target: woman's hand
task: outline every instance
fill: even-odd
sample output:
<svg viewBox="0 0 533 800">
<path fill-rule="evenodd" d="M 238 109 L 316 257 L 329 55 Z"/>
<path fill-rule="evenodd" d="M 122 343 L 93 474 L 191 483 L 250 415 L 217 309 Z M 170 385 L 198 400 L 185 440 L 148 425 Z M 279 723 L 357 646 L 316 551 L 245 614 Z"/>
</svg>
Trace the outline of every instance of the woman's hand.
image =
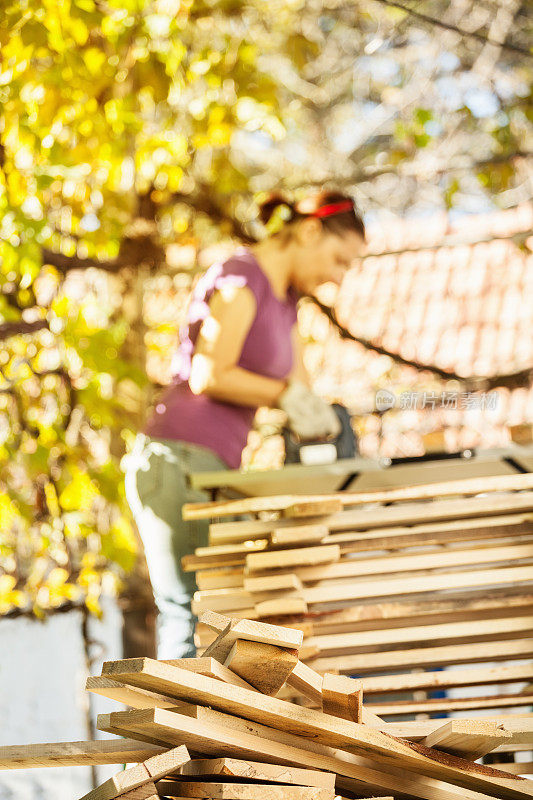
<svg viewBox="0 0 533 800">
<path fill-rule="evenodd" d="M 291 381 L 279 400 L 279 406 L 287 415 L 290 429 L 302 439 L 310 440 L 330 436 L 337 436 L 341 430 L 341 423 L 333 408 L 315 394 L 304 384 L 298 381 Z"/>
</svg>

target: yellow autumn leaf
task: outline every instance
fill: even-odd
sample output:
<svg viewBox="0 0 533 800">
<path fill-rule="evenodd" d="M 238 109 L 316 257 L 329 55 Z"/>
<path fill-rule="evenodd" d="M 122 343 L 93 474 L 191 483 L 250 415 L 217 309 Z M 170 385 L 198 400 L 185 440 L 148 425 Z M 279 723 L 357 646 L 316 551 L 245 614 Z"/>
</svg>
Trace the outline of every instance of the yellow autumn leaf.
<svg viewBox="0 0 533 800">
<path fill-rule="evenodd" d="M 11 591 L 15 586 L 17 581 L 15 577 L 9 574 L 5 574 L 0 576 L 0 595 L 4 595 Z"/>
<path fill-rule="evenodd" d="M 224 146 L 229 144 L 233 130 L 231 126 L 227 124 L 218 124 L 210 126 L 208 133 L 210 143 L 214 146 Z"/>
<path fill-rule="evenodd" d="M 0 494 L 0 530 L 6 531 L 10 529 L 18 515 L 17 509 L 7 494 Z M 10 577 L 8 576 L 1 576 L 0 581 L 1 581 L 3 577 Z"/>
<path fill-rule="evenodd" d="M 62 509 L 67 511 L 82 510 L 90 510 L 94 500 L 99 494 L 95 485 L 88 475 L 80 469 L 74 468 L 72 471 L 72 478 L 69 484 L 64 488 L 59 497 L 59 503 Z"/>
<path fill-rule="evenodd" d="M 84 45 L 87 40 L 89 32 L 86 25 L 84 23 L 80 18 L 71 18 L 70 21 L 70 30 L 72 35 L 74 39 L 78 45 Z"/>
<path fill-rule="evenodd" d="M 92 614 L 98 618 L 102 618 L 102 609 L 99 602 L 98 597 L 92 595 L 88 595 L 85 600 L 85 604 L 87 608 Z"/>
<path fill-rule="evenodd" d="M 45 485 L 44 490 L 46 502 L 50 513 L 53 517 L 59 517 L 61 513 L 55 488 L 53 484 L 49 482 Z"/>
<path fill-rule="evenodd" d="M 4 578 L 12 579 L 14 577 L 9 575 L 0 576 L 0 615 L 5 614 L 12 610 L 14 608 L 23 608 L 27 602 L 27 597 L 25 593 L 19 590 L 13 588 L 16 583 L 15 578 L 10 582 L 11 588 L 7 588 L 8 584 L 7 581 L 3 581 Z"/>
<path fill-rule="evenodd" d="M 51 570 L 47 578 L 46 582 L 49 589 L 57 588 L 65 583 L 69 577 L 69 573 L 65 569 L 57 567 Z"/>
<path fill-rule="evenodd" d="M 99 74 L 103 65 L 106 60 L 105 54 L 100 50 L 96 48 L 89 48 L 84 52 L 83 57 L 84 61 L 87 68 L 90 73 L 95 76 Z"/>
</svg>

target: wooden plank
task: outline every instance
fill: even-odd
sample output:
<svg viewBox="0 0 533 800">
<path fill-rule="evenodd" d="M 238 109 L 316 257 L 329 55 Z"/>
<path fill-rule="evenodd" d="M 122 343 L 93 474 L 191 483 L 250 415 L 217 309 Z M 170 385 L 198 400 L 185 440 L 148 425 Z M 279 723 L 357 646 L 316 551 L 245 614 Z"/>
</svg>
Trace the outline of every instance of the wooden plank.
<svg viewBox="0 0 533 800">
<path fill-rule="evenodd" d="M 243 567 L 232 567 L 227 569 L 219 569 L 199 570 L 196 574 L 196 586 L 201 592 L 205 589 L 225 589 L 244 588 L 244 578 Z M 266 581 L 263 589 L 260 584 L 253 587 L 247 587 L 246 591 L 264 592 L 285 589 L 289 589 L 301 588 L 302 582 L 293 574 L 293 579 L 290 578 L 291 572 L 285 572 L 274 575 L 268 574 L 267 578 L 276 577 L 278 585 L 271 585 L 272 581 Z M 261 574 L 259 577 L 262 582 L 263 578 Z M 257 580 L 255 575 L 251 580 Z"/>
<path fill-rule="evenodd" d="M 213 557 L 229 555 L 245 555 L 250 552 L 267 548 L 270 544 L 269 538 L 239 543 L 233 543 L 220 545 L 216 546 L 212 545 L 197 547 L 194 552 L 200 558 L 207 556 Z"/>
<path fill-rule="evenodd" d="M 342 554 L 375 549 L 388 549 L 404 545 L 429 544 L 434 545 L 446 542 L 484 540 L 531 534 L 533 530 L 533 520 L 529 514 L 501 514 L 495 517 L 487 516 L 480 519 L 475 518 L 426 523 L 422 520 L 415 525 L 375 526 L 368 530 L 356 525 L 342 524 L 322 524 L 321 527 L 333 531 L 320 543 L 327 544 L 339 543 Z M 250 540 L 250 536 L 257 537 L 259 531 L 264 529 L 263 534 L 272 536 L 274 532 L 272 520 L 239 522 L 211 523 L 210 528 L 210 540 L 230 540 L 229 544 L 213 544 L 209 547 L 196 549 L 195 556 L 186 556 L 182 562 L 185 569 L 197 569 L 234 564 L 244 564 L 246 552 L 258 552 L 268 549 L 269 542 L 265 539 Z M 276 535 L 285 530 L 297 530 L 298 526 L 287 528 L 275 528 Z M 335 520 L 344 519 L 353 512 L 343 512 L 343 515 L 335 516 Z M 231 542 L 235 536 L 239 539 L 245 534 L 246 541 Z M 219 552 L 224 548 L 227 553 Z"/>
<path fill-rule="evenodd" d="M 237 619 L 258 619 L 254 606 L 259 603 L 285 597 L 291 597 L 302 592 L 290 591 L 269 592 L 252 594 L 241 589 L 228 588 L 230 589 L 217 589 L 195 592 L 191 606 L 194 614 L 199 616 L 207 610 L 212 609 L 220 613 L 230 614 Z M 247 615 L 248 609 L 252 609 L 254 616 Z M 213 655 L 210 651 L 209 655 Z"/>
<path fill-rule="evenodd" d="M 152 784 L 140 795 L 148 797 L 152 795 L 155 788 L 152 782 L 176 771 L 191 759 L 185 746 L 180 746 L 152 756 L 143 763 L 136 764 L 116 774 L 94 789 L 83 796 L 80 800 L 112 800 L 120 795 L 121 796 L 147 784 Z"/>
<path fill-rule="evenodd" d="M 381 730 L 393 736 L 413 741 L 421 741 L 443 725 L 442 719 L 428 719 L 397 722 L 384 722 Z M 524 712 L 519 714 L 511 714 L 483 717 L 483 721 L 495 723 L 511 733 L 513 743 L 518 744 L 524 743 L 533 744 L 533 714 Z"/>
<path fill-rule="evenodd" d="M 424 745 L 436 748 L 475 760 L 490 752 L 500 745 L 507 743 L 512 738 L 510 732 L 493 723 L 480 720 L 462 720 L 456 719 L 448 721 L 424 739 Z"/>
<path fill-rule="evenodd" d="M 212 658 L 191 658 L 187 659 L 165 660 L 161 663 L 166 663 L 221 680 L 228 683 L 252 689 L 253 687 L 233 672 Z M 131 687 L 126 687 L 98 676 L 89 676 L 86 681 L 86 690 L 110 697 L 127 705 L 131 705 Z M 153 707 L 153 693 L 146 693 L 146 707 Z M 136 688 L 135 692 L 142 694 L 142 690 Z"/>
<path fill-rule="evenodd" d="M 247 552 L 259 552 L 268 548 L 269 544 L 269 539 L 260 539 L 252 542 L 234 543 L 216 546 L 197 548 L 193 554 L 188 554 L 181 559 L 181 566 L 184 571 L 195 571 L 199 569 L 214 567 L 228 567 L 235 565 L 243 564 Z"/>
<path fill-rule="evenodd" d="M 338 543 L 341 548 L 341 554 L 357 553 L 372 550 L 388 550 L 421 545 L 434 546 L 449 544 L 457 542 L 464 543 L 480 541 L 501 540 L 509 543 L 521 541 L 523 537 L 531 536 L 533 532 L 533 519 L 527 515 L 500 515 L 502 516 L 454 520 L 426 524 L 422 523 L 408 526 L 397 526 L 360 531 L 331 533 L 322 543 Z M 257 552 L 261 551 L 258 547 Z"/>
<path fill-rule="evenodd" d="M 442 569 L 448 567 L 457 567 L 514 561 L 533 558 L 533 540 L 517 545 L 506 545 L 494 547 L 481 546 L 473 548 L 464 548 L 456 547 L 445 550 L 441 548 L 429 553 L 416 553 L 410 552 L 396 556 L 388 555 L 375 558 L 351 558 L 318 567 L 296 567 L 295 574 L 304 583 L 324 582 L 331 579 L 359 577 L 368 575 L 396 573 L 404 571 L 413 572 L 424 570 Z M 249 559 L 263 559 L 271 553 L 259 553 L 247 556 L 247 564 Z M 283 564 L 278 564 L 277 567 L 283 567 Z"/>
<path fill-rule="evenodd" d="M 213 800 L 335 800 L 335 790 L 316 787 L 265 785 L 250 783 L 232 783 L 196 781 L 192 782 L 182 781 L 164 780 L 159 783 L 158 788 L 160 793 L 170 797 L 191 798 L 209 798 Z"/>
<path fill-rule="evenodd" d="M 425 713 L 448 712 L 454 712 L 467 710 L 492 709 L 527 706 L 533 705 L 533 691 L 521 693 L 483 696 L 484 697 L 449 698 L 441 699 L 437 698 L 422 700 L 371 703 L 367 707 L 384 716 Z"/>
<path fill-rule="evenodd" d="M 374 598 L 399 596 L 403 594 L 420 594 L 442 590 L 455 590 L 487 586 L 502 586 L 524 582 L 531 582 L 533 578 L 533 566 L 519 567 L 484 569 L 478 571 L 441 573 L 433 575 L 413 577 L 391 577 L 384 581 L 383 579 L 341 583 L 331 583 L 326 586 L 315 588 L 303 588 L 302 598 L 308 605 L 360 600 Z M 239 590 L 223 589 L 194 593 L 193 608 L 196 614 L 210 606 L 215 606 L 228 611 L 253 605 L 253 595 Z"/>
<path fill-rule="evenodd" d="M 408 503 L 377 508 L 348 510 L 325 517 L 314 518 L 314 523 L 326 525 L 330 531 L 341 530 L 355 530 L 366 531 L 372 528 L 382 528 L 400 525 L 424 524 L 456 520 L 475 519 L 479 522 L 482 517 L 494 518 L 495 516 L 529 512 L 533 511 L 533 492 L 523 492 L 510 495 L 497 495 L 493 497 L 479 497 L 468 500 L 436 500 L 430 503 Z M 212 524 L 209 531 L 209 540 L 211 544 L 222 544 L 232 542 L 242 542 L 263 537 L 271 533 L 273 529 L 283 527 L 284 520 L 249 520 L 241 522 Z"/>
<path fill-rule="evenodd" d="M 385 629 L 400 627 L 410 627 L 414 624 L 437 624 L 455 621 L 483 619 L 497 619 L 533 615 L 533 596 L 527 593 L 527 586 L 518 585 L 507 587 L 492 587 L 489 597 L 487 592 L 473 590 L 469 592 L 462 591 L 435 595 L 437 600 L 425 599 L 422 603 L 417 596 L 374 602 L 364 602 L 335 611 L 315 611 L 312 617 L 294 616 L 267 618 L 273 624 L 286 624 L 304 631 L 305 641 L 311 640 L 320 642 L 320 636 L 344 632 Z M 198 645 L 205 647 L 213 640 L 213 635 L 202 626 L 197 627 Z M 232 612 L 237 616 L 242 612 Z"/>
<path fill-rule="evenodd" d="M 471 621 L 462 622 L 415 626 L 411 628 L 404 627 L 373 631 L 362 631 L 351 634 L 337 634 L 309 639 L 306 643 L 308 646 L 315 645 L 324 656 L 362 652 L 364 648 L 375 646 L 382 650 L 389 649 L 390 644 L 407 644 L 426 641 L 462 640 L 472 642 L 483 639 L 500 638 L 505 635 L 528 636 L 533 630 L 533 616 Z"/>
<path fill-rule="evenodd" d="M 308 610 L 307 603 L 301 597 L 297 597 L 285 595 L 279 598 L 265 600 L 255 603 L 254 610 L 259 618 L 282 615 L 286 613 L 290 615 L 299 614 L 307 614 Z"/>
<path fill-rule="evenodd" d="M 316 542 L 323 544 L 339 544 L 341 548 L 341 555 L 372 550 L 389 549 L 396 549 L 401 546 L 434 545 L 452 542 L 461 542 L 481 540 L 518 538 L 533 533 L 533 519 L 526 514 L 513 514 L 494 517 L 485 517 L 481 520 L 468 519 L 407 526 L 379 527 L 369 530 L 358 530 L 333 532 Z M 226 567 L 244 565 L 246 553 L 263 551 L 275 546 L 266 539 L 255 540 L 197 548 L 194 555 L 185 556 L 182 560 L 182 567 L 186 572 L 217 567 Z M 235 526 L 243 523 L 221 523 L 211 526 L 214 535 L 225 535 L 231 538 Z M 270 536 L 281 534 L 286 530 L 295 532 L 308 526 L 295 526 L 291 528 L 281 528 L 271 532 Z M 323 529 L 328 534 L 327 526 L 314 525 L 311 527 Z M 290 546 L 290 543 L 278 546 Z M 300 543 L 295 540 L 292 544 Z"/>
<path fill-rule="evenodd" d="M 127 738 L 125 739 L 107 739 L 95 741 L 82 741 L 0 746 L 0 769 L 5 770 L 68 766 L 85 766 L 109 764 L 123 764 L 143 761 L 155 754 L 162 752 L 162 747 Z"/>
<path fill-rule="evenodd" d="M 322 676 L 313 669 L 301 661 L 299 661 L 287 679 L 287 684 L 305 696 L 308 697 L 319 705 L 322 703 L 322 685 L 323 681 Z"/>
<path fill-rule="evenodd" d="M 273 564 L 272 571 L 264 575 L 250 577 L 240 568 L 199 571 L 196 576 L 198 590 L 226 588 L 239 588 L 251 593 L 289 589 L 301 589 L 303 583 L 312 583 L 319 587 L 325 585 L 325 581 L 333 579 L 338 580 L 356 577 L 404 572 L 428 571 L 447 567 L 458 568 L 469 565 L 494 564 L 501 562 L 508 567 L 513 562 L 533 558 L 533 540 L 528 539 L 516 544 L 504 543 L 493 547 L 485 544 L 474 547 L 450 547 L 445 550 L 439 547 L 430 552 L 421 553 L 410 551 L 396 555 L 387 554 L 372 558 L 343 558 L 335 563 L 324 563 L 318 566 L 305 567 L 293 566 L 290 573 L 278 571 L 286 568 L 281 557 L 276 559 L 275 551 L 257 554 L 262 557 L 271 556 L 264 562 Z"/>
<path fill-rule="evenodd" d="M 385 735 L 379 731 L 364 725 L 339 719 L 310 709 L 295 706 L 284 701 L 256 693 L 148 659 L 130 659 L 121 661 L 104 663 L 103 674 L 118 681 L 164 692 L 174 697 L 212 706 L 220 710 L 300 735 L 310 736 L 320 743 L 372 758 L 378 763 L 382 762 L 413 770 L 418 773 L 478 791 L 498 793 L 504 798 L 533 797 L 533 784 L 523 781 L 516 783 L 481 765 L 469 766 L 469 762 L 454 756 L 439 757 L 436 751 L 417 745 L 409 745 Z M 136 713 L 145 714 L 156 713 L 150 710 Z"/>
<path fill-rule="evenodd" d="M 362 720 L 363 724 L 368 725 L 375 728 L 379 730 L 383 730 L 384 721 L 371 710 L 367 706 L 363 705 L 362 712 Z"/>
<path fill-rule="evenodd" d="M 232 623 L 232 619 L 231 618 L 217 613 L 211 610 L 207 610 L 202 616 L 200 622 L 207 627 L 213 630 L 218 634 L 219 634 L 228 630 Z"/>
<path fill-rule="evenodd" d="M 245 567 L 248 572 L 257 572 L 270 569 L 281 568 L 292 568 L 309 564 L 326 564 L 330 562 L 338 561 L 340 557 L 340 550 L 339 545 L 325 545 L 321 546 L 279 551 L 267 551 L 259 553 L 251 553 L 246 556 Z"/>
<path fill-rule="evenodd" d="M 526 775 L 533 774 L 533 762 L 517 762 L 515 763 L 506 763 L 498 764 L 498 769 L 501 769 L 502 771 L 509 772 L 516 775 Z"/>
<path fill-rule="evenodd" d="M 270 764 L 254 761 L 229 758 L 192 760 L 182 767 L 181 774 L 185 775 L 209 777 L 226 776 L 274 783 L 289 784 L 304 786 L 312 786 L 330 789 L 335 789 L 335 773 L 275 764 Z"/>
<path fill-rule="evenodd" d="M 126 793 L 120 795 L 121 800 L 159 800 L 159 796 L 156 785 L 152 782 L 151 782 L 144 785 L 126 792 Z"/>
<path fill-rule="evenodd" d="M 408 795 L 425 800 L 488 800 L 488 796 L 420 775 L 414 775 L 381 764 L 379 771 L 369 759 L 336 751 L 299 736 L 208 709 L 198 709 L 200 718 L 192 717 L 159 709 L 154 711 L 120 712 L 98 716 L 98 729 L 121 734 L 126 729 L 143 739 L 156 737 L 169 745 L 182 741 L 192 751 L 208 754 L 233 756 L 243 758 L 260 756 L 266 762 L 331 771 L 338 775 L 336 785 L 360 795 L 379 793 L 384 790 Z"/>
<path fill-rule="evenodd" d="M 274 547 L 284 547 L 299 544 L 317 543 L 328 536 L 328 529 L 325 525 L 315 524 L 313 525 L 306 524 L 298 526 L 281 528 L 275 528 L 270 535 L 270 544 Z"/>
<path fill-rule="evenodd" d="M 327 673 L 323 676 L 322 693 L 322 709 L 324 713 L 359 723 L 363 723 L 363 686 L 361 681 L 343 676 Z"/>
<path fill-rule="evenodd" d="M 484 661 L 499 661 L 533 657 L 533 643 L 528 639 L 508 640 L 488 642 L 409 649 L 379 653 L 370 653 L 344 656 L 341 660 L 337 657 L 329 658 L 319 658 L 311 662 L 310 667 L 321 673 L 337 669 L 341 672 L 363 673 L 417 667 L 435 667 L 465 663 L 474 663 Z"/>
<path fill-rule="evenodd" d="M 513 717 L 507 717 L 503 718 L 502 722 L 506 730 L 509 730 L 512 734 L 514 743 L 524 743 L 533 745 L 533 718 L 530 714 L 526 720 L 522 715 L 513 715 Z"/>
<path fill-rule="evenodd" d="M 486 592 L 437 595 L 437 599 L 428 599 L 421 603 L 419 598 L 408 597 L 397 600 L 360 604 L 339 610 L 317 614 L 313 617 L 312 630 L 306 632 L 306 637 L 327 635 L 346 632 L 350 633 L 360 630 L 373 630 L 384 628 L 448 622 L 465 618 L 472 619 L 500 618 L 508 616 L 519 616 L 533 613 L 533 596 L 525 587 L 518 586 L 491 590 L 490 597 Z"/>
<path fill-rule="evenodd" d="M 201 725 L 223 727 L 240 733 L 247 732 L 275 742 L 279 745 L 294 745 L 300 748 L 324 755 L 330 754 L 330 748 L 311 740 L 296 736 L 286 731 L 269 727 L 206 707 L 180 701 L 176 701 L 176 707 L 170 712 L 197 720 Z M 200 750 L 193 748 L 189 748 L 190 752 L 201 753 L 208 755 L 250 758 L 250 754 L 243 756 L 233 751 L 213 750 Z M 122 718 L 113 717 L 114 729 L 119 724 L 119 720 L 124 720 L 124 725 L 128 721 L 147 718 L 135 715 Z M 109 715 L 104 714 L 99 717 L 98 728 L 112 733 L 116 731 L 99 726 L 101 721 L 103 725 L 109 723 Z M 174 741 L 163 738 L 162 742 L 168 745 L 172 745 Z M 139 738 L 146 741 L 145 730 L 141 735 L 139 731 Z M 283 762 L 276 759 L 272 763 L 279 764 Z M 254 756 L 260 755 L 257 750 Z M 266 759 L 270 763 L 272 759 Z"/>
<path fill-rule="evenodd" d="M 229 622 L 225 629 L 221 631 L 211 644 L 203 651 L 202 657 L 208 657 L 218 661 L 223 665 L 226 658 L 233 644 L 237 637 L 232 635 L 232 627 L 238 622 L 235 618 Z M 191 605 L 194 614 L 198 614 L 198 610 L 196 609 L 193 601 Z M 204 618 L 202 614 L 200 621 Z"/>
<path fill-rule="evenodd" d="M 426 576 L 390 578 L 385 581 L 381 580 L 356 583 L 340 584 L 331 584 L 327 587 L 303 589 L 303 597 L 308 604 L 362 599 L 366 598 L 394 596 L 405 594 L 420 594 L 445 589 L 459 589 L 492 585 L 513 584 L 520 581 L 528 582 L 533 580 L 533 566 L 515 567 L 495 569 L 486 569 L 472 572 L 442 573 Z"/>
<path fill-rule="evenodd" d="M 295 617 L 294 619 L 283 617 L 283 619 L 272 618 L 268 623 L 293 628 L 302 631 L 304 639 L 313 635 L 313 625 L 310 619 L 305 619 L 301 617 Z M 205 647 L 213 641 L 216 636 L 214 632 L 201 623 L 197 623 L 196 630 L 197 645 Z M 237 618 L 248 618 L 244 615 Z"/>
<path fill-rule="evenodd" d="M 157 707 L 166 708 L 170 708 L 176 706 L 176 701 L 161 694 L 136 687 L 128 686 L 102 676 L 89 676 L 86 680 L 86 690 L 114 700 L 136 709 Z"/>
<path fill-rule="evenodd" d="M 421 689 L 440 689 L 503 683 L 508 682 L 533 681 L 533 663 L 463 669 L 455 669 L 441 670 L 434 672 L 420 672 L 405 674 L 365 677 L 364 684 L 364 690 L 365 696 L 376 693 L 399 692 Z"/>
<path fill-rule="evenodd" d="M 282 517 L 287 518 L 306 518 L 334 514 L 343 510 L 343 502 L 340 497 L 322 498 L 320 495 L 310 499 L 301 499 L 288 505 L 281 510 Z"/>
<path fill-rule="evenodd" d="M 521 491 L 533 489 L 533 474 L 528 474 L 519 475 L 485 477 L 408 487 L 362 493 L 350 493 L 346 492 L 320 495 L 303 495 L 298 497 L 298 503 L 294 503 L 294 495 L 284 495 L 264 497 L 255 497 L 223 502 L 189 503 L 183 506 L 183 518 L 187 520 L 255 513 L 267 511 L 279 511 L 291 509 L 298 506 L 310 506 L 314 503 L 325 504 L 331 501 L 343 506 L 353 506 L 371 503 L 386 503 L 411 501 L 461 495 L 465 496 L 493 492 Z"/>
<path fill-rule="evenodd" d="M 163 660 L 163 662 L 175 666 L 224 681 L 224 682 L 240 686 L 251 689 L 252 687 L 245 681 L 214 658 L 208 657 L 199 657 L 195 658 L 187 658 L 181 659 Z"/>
<path fill-rule="evenodd" d="M 186 747 L 182 745 L 147 759 L 143 764 L 150 775 L 151 779 L 155 781 L 166 775 L 170 775 L 179 772 L 190 761 L 190 757 Z"/>
<path fill-rule="evenodd" d="M 250 577 L 245 575 L 243 580 L 242 569 L 239 576 L 240 584 L 244 586 L 245 591 L 252 593 L 270 591 L 277 591 L 285 589 L 293 589 L 302 590 L 302 581 L 293 573 L 286 573 L 268 576 Z M 204 587 L 198 586 L 199 589 Z"/>
<path fill-rule="evenodd" d="M 227 657 L 234 642 L 238 639 L 263 643 L 291 649 L 299 649 L 303 642 L 303 632 L 298 630 L 245 619 L 238 620 L 232 619 L 222 630 L 217 638 L 203 653 L 203 657 L 210 656 L 223 663 Z M 221 625 L 220 619 L 213 623 L 212 612 L 207 612 L 200 617 L 200 621 L 210 627 L 214 624 Z M 223 615 L 216 615 L 217 619 Z"/>
<path fill-rule="evenodd" d="M 116 681 L 108 679 L 104 676 L 92 676 L 87 681 L 87 689 L 119 702 L 123 702 L 127 699 L 126 705 L 134 709 L 144 709 L 161 708 L 186 713 L 190 710 L 191 706 L 165 694 L 122 684 Z M 124 691 L 128 690 L 127 696 Z"/>
<path fill-rule="evenodd" d="M 225 666 L 234 672 L 263 694 L 270 695 L 276 694 L 284 684 L 298 662 L 298 650 L 282 648 L 262 643 L 237 639 L 234 643 L 225 661 Z"/>
</svg>

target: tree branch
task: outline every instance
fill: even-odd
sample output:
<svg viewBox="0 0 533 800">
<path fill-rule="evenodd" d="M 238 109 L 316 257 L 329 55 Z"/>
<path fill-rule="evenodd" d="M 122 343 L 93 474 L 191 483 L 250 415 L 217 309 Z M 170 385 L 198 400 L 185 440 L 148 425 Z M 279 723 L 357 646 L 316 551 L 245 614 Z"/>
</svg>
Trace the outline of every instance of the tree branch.
<svg viewBox="0 0 533 800">
<path fill-rule="evenodd" d="M 107 261 L 100 261 L 90 258 L 81 258 L 77 256 L 68 256 L 51 250 L 47 248 L 42 248 L 43 263 L 52 264 L 60 273 L 65 274 L 74 269 L 83 269 L 94 268 L 112 273 L 117 273 L 123 268 L 129 266 L 137 266 L 142 263 L 153 269 L 157 268 L 164 260 L 164 249 L 155 242 L 151 234 L 142 233 L 136 236 L 127 236 L 121 241 L 119 255 L 115 259 Z"/>
<path fill-rule="evenodd" d="M 174 203 L 180 202 L 192 208 L 196 211 L 207 215 L 216 223 L 226 223 L 231 226 L 232 234 L 236 237 L 247 243 L 256 243 L 256 238 L 252 236 L 241 222 L 226 212 L 222 205 L 213 198 L 211 186 L 201 185 L 198 191 L 194 193 L 188 194 L 177 192 L 172 194 L 169 202 Z"/>
<path fill-rule="evenodd" d="M 29 322 L 22 320 L 0 324 L 0 341 L 4 340 L 17 335 L 31 334 L 44 329 L 49 329 L 49 325 L 47 320 L 42 319 Z"/>
<path fill-rule="evenodd" d="M 350 175 L 343 174 L 331 178 L 327 182 L 322 179 L 305 181 L 305 185 L 310 187 L 331 185 L 337 188 L 355 186 L 362 181 L 371 181 L 385 174 L 394 174 L 404 177 L 416 178 L 421 177 L 425 178 L 429 175 L 438 175 L 453 172 L 468 172 L 502 164 L 512 163 L 516 159 L 526 159 L 532 156 L 533 152 L 525 151 L 515 151 L 517 152 L 496 155 L 490 158 L 468 163 L 460 163 L 460 158 L 455 162 L 426 167 L 413 161 L 392 165 L 376 166 L 370 165 L 362 167 Z M 302 188 L 302 181 L 296 184 L 286 183 L 288 189 Z"/>
<path fill-rule="evenodd" d="M 464 377 L 450 370 L 443 369 L 435 365 L 423 363 L 418 361 L 405 358 L 400 355 L 372 342 L 364 337 L 356 336 L 338 321 L 334 309 L 324 304 L 313 296 L 309 296 L 310 300 L 319 308 L 334 326 L 342 339 L 353 341 L 358 343 L 366 349 L 391 358 L 396 362 L 413 368 L 419 371 L 427 371 L 445 380 L 455 380 L 476 391 L 486 391 L 500 387 L 516 388 L 530 385 L 533 378 L 533 365 L 528 368 L 504 375 L 492 376 L 476 376 Z"/>
<path fill-rule="evenodd" d="M 422 13 L 393 0 L 373 0 L 384 5 L 400 9 L 409 15 L 433 25 L 456 33 L 465 38 L 472 38 L 485 44 L 491 44 L 503 49 L 518 53 L 529 58 L 533 58 L 533 52 L 512 43 L 502 42 L 483 35 L 476 31 L 470 32 L 460 28 L 451 23 L 447 23 L 443 21 Z"/>
<path fill-rule="evenodd" d="M 82 269 L 95 268 L 109 272 L 117 272 L 123 265 L 118 258 L 110 261 L 100 261 L 90 258 L 81 258 L 77 256 L 68 256 L 51 250 L 47 248 L 42 248 L 42 255 L 43 263 L 52 264 L 60 273 L 65 274 L 74 269 Z"/>
</svg>

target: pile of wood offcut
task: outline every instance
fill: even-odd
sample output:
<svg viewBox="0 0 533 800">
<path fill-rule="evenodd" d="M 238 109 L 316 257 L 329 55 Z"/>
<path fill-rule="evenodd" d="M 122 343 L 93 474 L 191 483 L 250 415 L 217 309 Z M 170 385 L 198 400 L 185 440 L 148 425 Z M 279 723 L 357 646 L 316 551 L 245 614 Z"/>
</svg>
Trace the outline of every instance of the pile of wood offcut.
<svg viewBox="0 0 533 800">
<path fill-rule="evenodd" d="M 481 800 L 489 797 L 517 799 L 533 797 L 533 781 L 474 761 L 485 753 L 513 742 L 531 742 L 532 728 L 530 718 L 510 718 L 511 726 L 496 720 L 429 720 L 398 735 L 397 724 L 387 723 L 364 707 L 363 698 L 364 682 L 329 673 L 320 675 L 298 659 L 304 635 L 299 630 L 247 619 L 235 620 L 212 611 L 204 614 L 201 622 L 215 631 L 217 636 L 201 657 L 167 661 L 142 658 L 105 662 L 101 676 L 89 677 L 86 688 L 124 704 L 130 708 L 98 716 L 98 728 L 127 739 L 0 748 L 1 769 L 64 764 L 135 763 L 85 796 L 84 800 L 155 800 L 159 798 L 211 798 L 218 800 L 327 800 L 342 797 L 418 798 L 422 800 Z M 308 708 L 274 696 L 287 685 L 310 699 L 317 708 Z"/>
<path fill-rule="evenodd" d="M 510 711 L 527 713 L 533 704 L 533 474 L 468 479 L 367 492 L 311 496 L 264 496 L 224 502 L 191 505 L 183 510 L 190 519 L 210 518 L 209 545 L 184 558 L 184 569 L 195 571 L 198 587 L 192 608 L 199 614 L 208 609 L 236 618 L 242 617 L 299 628 L 305 635 L 299 658 L 319 673 L 336 672 L 363 678 L 368 708 L 389 720 L 407 715 Z M 200 622 L 197 631 L 197 645 L 201 650 L 212 642 L 214 632 Z M 290 688 L 282 696 L 309 705 L 313 701 Z M 248 515 L 240 519 L 228 519 L 228 515 Z"/>
</svg>

